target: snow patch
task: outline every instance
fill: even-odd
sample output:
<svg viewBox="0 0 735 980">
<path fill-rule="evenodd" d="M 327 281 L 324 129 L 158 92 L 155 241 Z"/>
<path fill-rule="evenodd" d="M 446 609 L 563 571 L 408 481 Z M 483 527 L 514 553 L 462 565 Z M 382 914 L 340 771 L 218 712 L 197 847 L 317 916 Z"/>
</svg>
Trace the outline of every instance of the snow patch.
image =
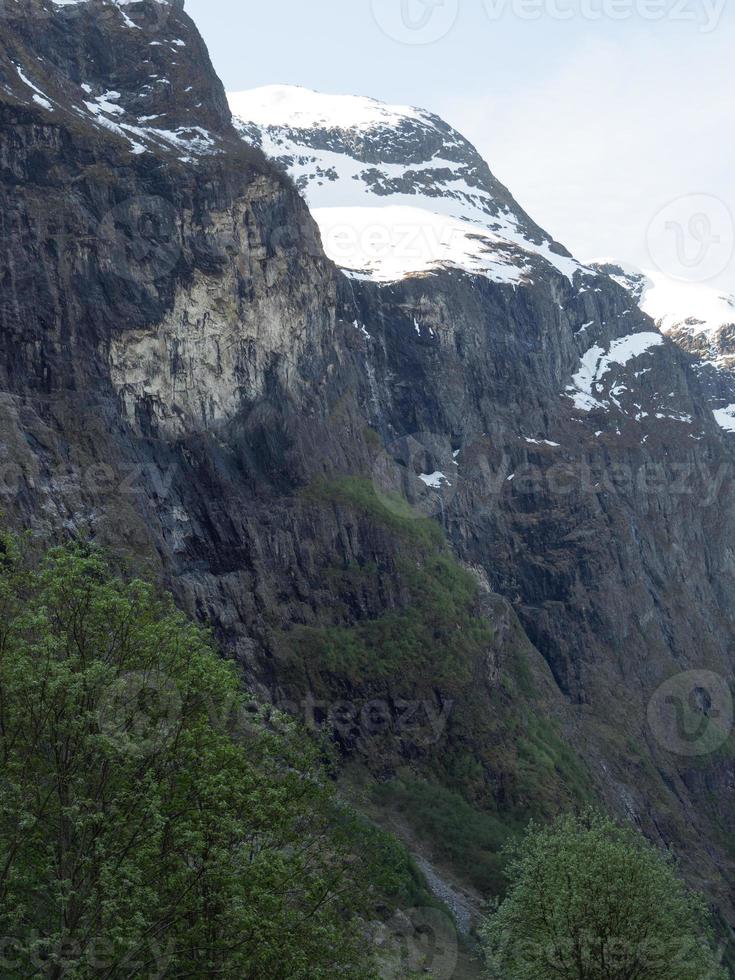
<svg viewBox="0 0 735 980">
<path fill-rule="evenodd" d="M 314 208 L 313 215 L 319 226 L 325 251 L 333 261 L 350 275 L 383 283 L 394 282 L 409 276 L 436 270 L 443 267 L 457 269 L 485 276 L 495 282 L 517 284 L 523 283 L 530 271 L 525 262 L 528 256 L 500 237 L 464 222 L 417 208 L 401 207 L 365 208 Z"/>
<path fill-rule="evenodd" d="M 724 430 L 731 433 L 735 433 L 735 404 L 731 404 L 725 408 L 714 410 L 713 414 L 718 425 Z"/>
<path fill-rule="evenodd" d="M 419 478 L 428 488 L 439 490 L 445 485 L 448 486 L 452 485 L 443 472 L 437 471 L 430 474 L 419 474 Z"/>
<path fill-rule="evenodd" d="M 126 139 L 130 144 L 133 153 L 137 155 L 144 153 L 148 148 L 145 143 L 186 151 L 185 156 L 179 158 L 185 162 L 190 162 L 192 158 L 190 154 L 199 155 L 216 152 L 215 138 L 205 129 L 199 126 L 179 127 L 175 130 L 169 130 L 146 125 L 160 116 L 144 116 L 137 119 L 135 124 L 120 121 L 126 114 L 125 110 L 117 104 L 121 97 L 118 91 L 108 91 L 95 97 L 93 101 L 84 100 L 84 105 L 88 113 L 92 115 L 97 124 Z M 83 84 L 82 89 L 89 95 L 92 91 L 89 85 Z"/>
<path fill-rule="evenodd" d="M 664 340 L 660 333 L 645 332 L 631 335 L 613 340 L 608 351 L 596 345 L 590 348 L 582 357 L 579 371 L 572 378 L 573 383 L 567 390 L 576 407 L 583 411 L 590 411 L 595 408 L 607 408 L 609 403 L 599 397 L 603 377 L 615 365 L 624 366 L 630 361 L 663 344 Z M 615 395 L 621 393 L 622 388 L 613 386 L 608 394 L 615 400 Z"/>
<path fill-rule="evenodd" d="M 84 101 L 90 112 L 97 116 L 103 112 L 109 115 L 113 115 L 117 116 L 126 114 L 124 109 L 115 103 L 121 98 L 119 91 L 108 91 L 102 95 L 95 97 L 94 103 Z"/>
<path fill-rule="evenodd" d="M 28 87 L 32 89 L 34 93 L 32 97 L 33 101 L 49 111 L 54 111 L 53 106 L 44 92 L 29 79 L 18 65 L 15 65 L 18 75 L 23 83 Z"/>
</svg>

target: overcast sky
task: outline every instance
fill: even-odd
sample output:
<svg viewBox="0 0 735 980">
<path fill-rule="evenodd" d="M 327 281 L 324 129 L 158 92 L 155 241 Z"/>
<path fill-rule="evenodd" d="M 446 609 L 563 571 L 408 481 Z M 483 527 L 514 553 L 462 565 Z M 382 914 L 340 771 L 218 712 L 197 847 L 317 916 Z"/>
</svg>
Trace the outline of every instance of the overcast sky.
<svg viewBox="0 0 735 980">
<path fill-rule="evenodd" d="M 324 92 L 368 95 L 390 102 L 422 106 L 438 113 L 472 140 L 529 214 L 583 260 L 612 256 L 645 267 L 665 262 L 666 249 L 678 248 L 679 268 L 735 293 L 735 86 L 735 3 L 724 0 L 283 0 L 186 0 L 186 8 L 206 38 L 214 64 L 229 91 L 276 83 L 298 84 Z"/>
</svg>

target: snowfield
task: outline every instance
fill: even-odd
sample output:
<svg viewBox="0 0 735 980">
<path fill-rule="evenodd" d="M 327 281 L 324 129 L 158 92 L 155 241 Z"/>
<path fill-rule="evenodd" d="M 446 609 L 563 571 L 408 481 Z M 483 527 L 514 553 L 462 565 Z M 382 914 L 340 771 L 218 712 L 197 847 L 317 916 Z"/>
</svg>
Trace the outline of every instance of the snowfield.
<svg viewBox="0 0 735 980">
<path fill-rule="evenodd" d="M 645 272 L 649 283 L 644 290 L 641 307 L 665 333 L 678 329 L 684 329 L 693 334 L 713 334 L 722 327 L 735 324 L 735 297 L 729 296 L 706 284 L 690 283 L 669 280 L 657 273 Z"/>
<path fill-rule="evenodd" d="M 389 105 L 364 97 L 319 94 L 299 87 L 269 86 L 227 96 L 244 138 L 258 143 L 266 154 L 277 160 L 289 173 L 305 197 L 319 225 L 328 255 L 349 275 L 384 283 L 449 267 L 517 286 L 531 277 L 531 259 L 549 264 L 571 280 L 579 271 L 589 272 L 541 233 L 530 237 L 527 217 L 487 189 L 494 179 L 474 150 L 461 136 L 432 114 L 413 107 Z"/>
<path fill-rule="evenodd" d="M 725 408 L 716 410 L 713 413 L 716 421 L 721 428 L 726 431 L 731 433 L 735 433 L 735 404 L 731 404 Z"/>
<path fill-rule="evenodd" d="M 333 128 L 343 129 L 368 128 L 379 126 L 394 127 L 407 118 L 419 119 L 426 115 L 409 106 L 392 106 L 370 98 L 345 95 L 326 95 L 296 86 L 270 85 L 246 91 L 231 93 L 228 97 L 233 114 L 242 119 L 267 127 L 280 127 L 296 129 Z"/>
<path fill-rule="evenodd" d="M 486 276 L 495 282 L 521 284 L 531 271 L 524 263 L 524 253 L 507 240 L 466 222 L 415 207 L 387 206 L 383 207 L 345 207 L 315 208 L 312 212 L 319 226 L 327 255 L 350 276 L 386 283 L 398 280 L 410 275 L 430 272 L 440 267 L 455 268 Z"/>
</svg>

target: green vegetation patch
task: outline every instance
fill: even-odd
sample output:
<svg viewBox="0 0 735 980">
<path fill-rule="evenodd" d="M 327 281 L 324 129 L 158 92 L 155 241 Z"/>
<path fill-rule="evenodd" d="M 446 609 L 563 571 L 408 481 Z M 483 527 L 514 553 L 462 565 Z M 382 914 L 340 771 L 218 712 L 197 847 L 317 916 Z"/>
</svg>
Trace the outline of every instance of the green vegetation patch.
<svg viewBox="0 0 735 980">
<path fill-rule="evenodd" d="M 403 546 L 393 571 L 402 594 L 401 605 L 376 618 L 335 626 L 299 626 L 280 635 L 280 644 L 291 660 L 311 669 L 340 675 L 355 684 L 403 675 L 408 667 L 411 675 L 449 686 L 470 681 L 474 663 L 494 638 L 489 621 L 477 612 L 477 584 L 473 576 L 462 568 L 449 552 L 440 527 L 432 521 L 418 517 L 405 500 L 379 497 L 370 481 L 359 477 L 342 477 L 313 484 L 305 493 L 313 499 L 350 506 L 400 537 Z M 374 563 L 360 569 L 351 564 L 343 569 L 329 569 L 327 577 L 336 602 L 346 607 L 368 575 L 377 578 L 380 572 Z"/>
<path fill-rule="evenodd" d="M 531 826 L 509 855 L 508 875 L 511 884 L 506 899 L 486 922 L 483 935 L 489 978 L 500 980 L 534 980 L 552 976 L 561 980 L 685 980 L 726 980 L 714 947 L 712 921 L 703 899 L 689 892 L 671 860 L 644 839 L 633 827 L 621 825 L 590 809 L 580 816 L 566 815 L 546 827 Z"/>
<path fill-rule="evenodd" d="M 521 784 L 530 788 L 556 784 L 561 781 L 567 789 L 570 799 L 579 802 L 591 802 L 593 797 L 592 785 L 589 774 L 575 753 L 562 739 L 554 723 L 541 716 L 528 713 L 524 726 L 515 743 L 518 751 L 518 777 Z"/>
<path fill-rule="evenodd" d="M 392 610 L 377 618 L 356 623 L 350 626 L 314 627 L 300 626 L 284 635 L 290 653 L 311 667 L 344 676 L 354 683 L 383 679 L 399 675 L 408 667 L 414 676 L 429 678 L 438 684 L 453 685 L 471 680 L 472 664 L 492 640 L 492 630 L 488 621 L 476 614 L 476 581 L 446 554 L 435 554 L 416 564 L 405 561 L 399 562 L 399 572 L 408 594 L 408 603 L 405 608 Z M 346 576 L 348 580 L 355 572 L 348 570 Z"/>
<path fill-rule="evenodd" d="M 442 907 L 440 902 L 430 893 L 422 874 L 408 850 L 395 836 L 352 811 L 348 811 L 350 822 L 349 839 L 360 840 L 362 860 L 369 870 L 369 880 L 377 901 L 384 901 L 388 908 L 409 909 L 413 908 Z"/>
<path fill-rule="evenodd" d="M 285 980 L 343 977 L 366 980 L 374 975 L 362 928 L 371 875 L 362 862 L 363 837 L 350 831 L 316 745 L 281 714 L 257 706 L 241 692 L 235 669 L 220 659 L 207 633 L 192 623 L 149 583 L 119 579 L 96 550 L 80 547 L 54 549 L 39 562 L 27 561 L 17 540 L 0 535 L 0 879 L 0 935 L 5 937 L 2 980 L 20 980 L 39 975 L 87 980 L 98 976 L 263 977 Z M 394 892 L 409 887 L 405 861 L 375 843 L 376 867 L 395 874 Z"/>
</svg>

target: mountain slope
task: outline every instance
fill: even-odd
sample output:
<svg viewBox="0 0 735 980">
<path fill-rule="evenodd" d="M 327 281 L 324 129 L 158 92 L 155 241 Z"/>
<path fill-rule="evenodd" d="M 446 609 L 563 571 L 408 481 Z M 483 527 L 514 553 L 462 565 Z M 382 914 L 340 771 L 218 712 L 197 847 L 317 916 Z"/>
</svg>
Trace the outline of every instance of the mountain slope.
<svg viewBox="0 0 735 980">
<path fill-rule="evenodd" d="M 618 275 L 608 266 L 586 269 L 533 223 L 499 182 L 471 144 L 439 118 L 423 110 L 404 106 L 388 106 L 366 97 L 325 95 L 289 86 L 272 86 L 228 95 L 242 137 L 262 148 L 289 174 L 303 194 L 319 226 L 327 253 L 350 279 L 392 284 L 412 276 L 453 270 L 480 276 L 502 285 L 532 286 L 535 279 L 561 273 L 577 285 L 576 296 L 602 291 L 597 277 L 612 272 L 612 278 L 632 293 L 645 313 L 652 315 L 665 299 L 657 299 L 663 287 L 647 279 Z M 596 311 L 592 311 L 577 323 L 576 334 L 587 344 L 566 392 L 578 410 L 611 409 L 634 419 L 648 415 L 685 422 L 690 416 L 685 407 L 669 403 L 657 392 L 644 408 L 635 392 L 636 382 L 618 377 L 620 368 L 661 344 L 653 331 L 623 336 L 613 328 L 610 342 L 593 339 Z M 630 352 L 621 359 L 614 351 Z M 632 316 L 633 310 L 622 311 L 621 316 Z M 607 397 L 597 397 L 606 388 Z"/>
<path fill-rule="evenodd" d="M 374 269 L 359 268 L 350 255 L 333 254 L 347 274 L 340 287 L 341 317 L 353 326 L 364 364 L 361 396 L 388 461 L 373 468 L 378 487 L 402 491 L 422 512 L 440 516 L 459 556 L 484 572 L 492 588 L 509 599 L 566 697 L 588 759 L 601 777 L 599 788 L 615 809 L 632 816 L 651 836 L 674 848 L 696 878 L 706 863 L 709 888 L 726 858 L 704 857 L 693 838 L 723 839 L 730 755 L 688 761 L 648 718 L 662 684 L 691 670 L 714 671 L 726 704 L 734 613 L 723 585 L 734 573 L 728 550 L 734 522 L 729 496 L 732 458 L 710 407 L 697 362 L 663 337 L 622 287 L 601 271 L 540 258 L 544 232 L 528 232 L 520 209 L 485 175 L 474 189 L 488 205 L 487 218 L 465 198 L 467 180 L 436 165 L 450 154 L 443 140 L 460 147 L 463 161 L 475 160 L 474 150 L 444 125 L 418 111 L 281 89 L 229 96 L 245 136 L 267 150 L 302 188 L 330 249 L 328 209 L 368 206 L 376 227 L 394 226 L 393 204 L 418 206 L 423 215 L 452 216 L 474 232 L 491 226 L 494 194 L 506 219 L 523 228 L 523 263 L 534 264 L 534 274 L 490 275 L 471 261 L 450 259 L 433 238 L 424 265 L 404 266 L 398 237 L 383 234 L 384 251 Z M 500 265 L 507 242 L 480 240 L 474 261 L 490 253 Z M 716 790 L 716 802 L 701 802 L 702 778 Z M 428 194 L 416 169 L 421 165 L 433 175 Z M 398 148 L 404 155 L 404 184 L 394 169 Z M 703 819 L 696 836 L 689 829 Z"/>
<path fill-rule="evenodd" d="M 239 662 L 249 687 L 311 721 L 305 708 L 318 693 L 328 706 L 348 695 L 362 719 L 365 704 L 382 703 L 392 712 L 388 732 L 359 724 L 347 737 L 330 711 L 317 722 L 382 780 L 406 763 L 442 782 L 442 767 L 460 769 L 471 745 L 507 783 L 507 807 L 533 804 L 538 812 L 574 799 L 574 787 L 552 772 L 521 780 L 521 762 L 509 743 L 502 757 L 491 752 L 492 732 L 502 733 L 502 718 L 520 725 L 521 703 L 509 706 L 513 659 L 525 641 L 510 610 L 452 558 L 432 524 L 397 519 L 368 493 L 375 441 L 356 393 L 363 379 L 354 326 L 337 318 L 338 276 L 323 252 L 307 209 L 291 185 L 257 150 L 243 144 L 220 111 L 223 94 L 191 21 L 177 9 L 144 27 L 151 5 L 81 4 L 70 7 L 48 4 L 8 20 L 0 45 L 0 163 L 2 282 L 0 297 L 0 440 L 4 451 L 1 492 L 6 519 L 46 540 L 80 535 L 159 575 L 184 608 L 213 626 L 224 649 Z M 164 38 L 178 39 L 176 84 L 155 89 L 152 114 L 191 115 L 206 126 L 217 148 L 203 153 L 101 124 L 97 112 L 54 109 L 51 101 L 106 92 L 105 103 L 119 104 L 126 116 L 104 109 L 119 120 L 134 118 L 132 72 L 149 73 L 149 49 L 157 52 Z M 410 641 L 378 670 L 355 677 L 353 665 L 334 666 L 324 679 L 306 677 L 292 641 L 298 629 L 318 630 L 322 619 L 351 633 L 359 621 L 372 657 L 383 629 Z M 540 692 L 522 699 L 559 707 L 559 697 L 538 654 L 529 649 Z M 485 844 L 478 861 L 482 881 L 497 880 L 497 858 Z M 438 660 L 456 645 L 457 675 L 448 679 Z M 408 656 L 421 643 L 433 667 L 424 673 Z M 19 64 L 50 106 L 37 103 L 17 70 Z M 489 696 L 506 699 L 501 717 L 490 719 Z M 446 703 L 459 705 L 446 736 Z M 498 637 L 482 622 L 484 608 L 499 629 Z M 478 800 L 488 795 L 484 778 L 477 788 Z M 458 634 L 464 622 L 471 629 L 465 643 Z M 197 105 L 203 90 L 211 92 L 208 105 Z"/>
</svg>

